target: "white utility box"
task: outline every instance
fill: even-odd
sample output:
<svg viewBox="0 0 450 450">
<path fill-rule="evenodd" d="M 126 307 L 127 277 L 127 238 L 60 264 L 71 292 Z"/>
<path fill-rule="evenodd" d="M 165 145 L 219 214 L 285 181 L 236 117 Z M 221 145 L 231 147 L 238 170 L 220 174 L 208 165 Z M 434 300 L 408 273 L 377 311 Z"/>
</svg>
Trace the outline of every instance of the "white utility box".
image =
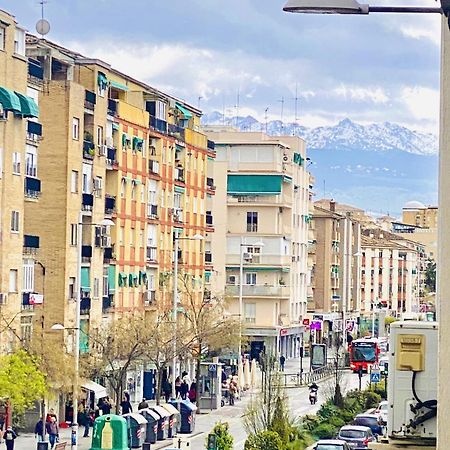
<svg viewBox="0 0 450 450">
<path fill-rule="evenodd" d="M 428 443 L 436 439 L 437 433 L 437 403 L 438 343 L 438 322 L 401 321 L 392 323 L 389 344 L 388 389 L 389 410 L 388 415 L 388 437 L 392 440 L 410 441 Z"/>
</svg>

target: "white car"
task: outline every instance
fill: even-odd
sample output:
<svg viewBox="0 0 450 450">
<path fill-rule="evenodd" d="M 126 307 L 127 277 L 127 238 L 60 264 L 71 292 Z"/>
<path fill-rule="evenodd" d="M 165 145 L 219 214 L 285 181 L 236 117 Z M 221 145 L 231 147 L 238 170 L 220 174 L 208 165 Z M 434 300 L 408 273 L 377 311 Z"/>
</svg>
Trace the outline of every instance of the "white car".
<svg viewBox="0 0 450 450">
<path fill-rule="evenodd" d="M 375 410 L 375 414 L 377 414 L 380 416 L 381 420 L 383 422 L 383 426 L 387 424 L 388 412 L 389 405 L 388 407 L 388 401 L 381 401 L 378 406 Z"/>
</svg>

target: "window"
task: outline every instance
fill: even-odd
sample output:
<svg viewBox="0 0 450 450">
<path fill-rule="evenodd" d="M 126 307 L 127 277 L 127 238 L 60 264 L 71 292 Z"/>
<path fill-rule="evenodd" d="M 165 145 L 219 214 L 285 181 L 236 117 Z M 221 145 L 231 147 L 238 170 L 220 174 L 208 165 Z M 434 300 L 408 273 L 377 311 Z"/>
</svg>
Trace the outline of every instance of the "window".
<svg viewBox="0 0 450 450">
<path fill-rule="evenodd" d="M 13 160 L 13 170 L 12 168 L 13 174 L 20 175 L 20 174 L 21 154 L 18 152 L 13 152 L 13 156 L 12 154 Z"/>
<path fill-rule="evenodd" d="M 135 243 L 135 229 L 133 228 L 131 228 L 130 233 L 130 246 L 134 247 Z"/>
<path fill-rule="evenodd" d="M 32 260 L 25 260 L 23 266 L 23 274 L 22 291 L 25 292 L 34 292 L 34 261 Z"/>
<path fill-rule="evenodd" d="M 0 27 L 0 50 L 4 50 L 5 48 L 5 27 L 1 26 Z"/>
<path fill-rule="evenodd" d="M 9 291 L 10 293 L 14 293 L 17 292 L 17 286 L 18 274 L 18 270 L 16 269 L 11 269 L 9 273 Z"/>
<path fill-rule="evenodd" d="M 124 237 L 125 231 L 123 226 L 122 225 L 119 229 L 119 243 L 120 245 L 124 245 Z"/>
<path fill-rule="evenodd" d="M 92 165 L 84 163 L 83 164 L 83 169 L 82 188 L 82 192 L 85 193 L 91 194 L 92 186 L 91 187 L 92 179 Z"/>
<path fill-rule="evenodd" d="M 248 252 L 251 256 L 250 262 L 255 263 L 260 263 L 261 247 L 249 246 L 247 248 L 247 254 Z"/>
<path fill-rule="evenodd" d="M 103 272 L 103 276 L 102 281 L 103 279 L 102 290 L 102 296 L 104 297 L 108 297 L 109 295 L 109 284 L 108 271 L 108 267 L 105 267 Z"/>
<path fill-rule="evenodd" d="M 98 298 L 99 296 L 99 292 L 100 280 L 98 278 L 94 278 L 93 295 L 94 298 Z"/>
<path fill-rule="evenodd" d="M 69 277 L 68 295 L 69 300 L 70 299 L 74 299 L 75 297 L 75 277 Z"/>
<path fill-rule="evenodd" d="M 104 143 L 103 138 L 103 128 L 102 126 L 98 126 L 97 129 L 97 145 L 101 146 Z"/>
<path fill-rule="evenodd" d="M 21 332 L 22 340 L 25 342 L 30 342 L 31 340 L 33 326 L 32 328 L 33 318 L 32 316 L 24 316 L 20 318 L 21 326 Z"/>
<path fill-rule="evenodd" d="M 120 194 L 121 198 L 125 198 L 126 190 L 126 180 L 123 178 L 122 177 L 121 183 L 121 187 Z"/>
<path fill-rule="evenodd" d="M 244 316 L 245 322 L 250 323 L 255 323 L 256 321 L 256 303 L 245 303 L 244 306 Z"/>
<path fill-rule="evenodd" d="M 144 203 L 145 203 L 145 187 L 143 184 L 141 187 L 141 192 L 140 190 L 141 196 L 141 202 Z"/>
<path fill-rule="evenodd" d="M 245 275 L 245 284 L 248 285 L 256 285 L 256 278 L 257 274 L 254 272 L 247 272 Z"/>
<path fill-rule="evenodd" d="M 15 28 L 14 52 L 19 55 L 25 56 L 25 31 L 19 28 Z"/>
<path fill-rule="evenodd" d="M 27 145 L 26 150 L 26 169 L 25 167 L 26 176 L 31 177 L 37 177 L 37 154 L 36 147 L 35 147 L 31 145 Z"/>
<path fill-rule="evenodd" d="M 136 185 L 134 181 L 133 180 L 131 187 L 131 200 L 136 200 Z"/>
<path fill-rule="evenodd" d="M 182 202 L 182 194 L 180 193 L 174 193 L 174 208 L 179 209 L 181 208 Z"/>
<path fill-rule="evenodd" d="M 72 136 L 74 140 L 79 140 L 80 128 L 80 121 L 79 119 L 74 117 L 73 119 L 72 132 Z"/>
<path fill-rule="evenodd" d="M 247 232 L 257 232 L 258 228 L 258 212 L 247 212 Z"/>
<path fill-rule="evenodd" d="M 78 171 L 72 170 L 71 175 L 71 192 L 74 193 L 78 193 Z"/>
<path fill-rule="evenodd" d="M 76 246 L 77 244 L 78 226 L 78 224 L 71 224 L 70 246 Z"/>
<path fill-rule="evenodd" d="M 94 190 L 96 197 L 101 197 L 102 195 L 103 180 L 102 177 L 95 177 L 94 180 Z"/>
<path fill-rule="evenodd" d="M 14 232 L 19 232 L 19 223 L 20 219 L 19 215 L 19 211 L 12 211 L 11 214 L 11 231 Z"/>
</svg>

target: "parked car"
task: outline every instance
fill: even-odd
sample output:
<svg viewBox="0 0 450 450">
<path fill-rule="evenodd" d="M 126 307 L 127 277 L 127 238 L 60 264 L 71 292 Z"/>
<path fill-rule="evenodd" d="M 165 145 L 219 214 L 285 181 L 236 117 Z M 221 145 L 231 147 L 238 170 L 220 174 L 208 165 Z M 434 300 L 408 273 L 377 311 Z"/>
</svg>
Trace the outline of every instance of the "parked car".
<svg viewBox="0 0 450 450">
<path fill-rule="evenodd" d="M 381 401 L 376 409 L 375 408 L 374 414 L 378 414 L 381 419 L 381 421 L 383 425 L 387 425 L 388 409 L 388 402 L 386 401 Z"/>
<path fill-rule="evenodd" d="M 352 450 L 352 449 L 347 442 L 343 440 L 333 439 L 322 439 L 324 440 L 320 440 L 314 444 L 311 448 L 313 450 Z"/>
<path fill-rule="evenodd" d="M 363 450 L 367 449 L 370 442 L 377 441 L 373 434 L 370 428 L 365 426 L 353 425 L 347 425 L 342 427 L 339 431 L 337 438 L 347 442 L 352 450 Z"/>
<path fill-rule="evenodd" d="M 358 414 L 354 419 L 352 423 L 353 425 L 357 425 L 369 427 L 374 435 L 383 435 L 382 419 L 381 419 L 380 415 L 376 414 L 370 414 L 365 413 L 361 414 Z"/>
</svg>

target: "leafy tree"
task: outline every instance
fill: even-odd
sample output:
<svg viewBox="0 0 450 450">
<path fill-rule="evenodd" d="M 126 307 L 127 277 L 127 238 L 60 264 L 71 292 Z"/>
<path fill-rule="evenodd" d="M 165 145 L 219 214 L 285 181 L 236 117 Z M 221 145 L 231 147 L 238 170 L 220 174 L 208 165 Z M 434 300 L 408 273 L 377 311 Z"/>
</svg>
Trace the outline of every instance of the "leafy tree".
<svg viewBox="0 0 450 450">
<path fill-rule="evenodd" d="M 276 432 L 270 431 L 262 431 L 256 434 L 252 435 L 248 437 L 245 443 L 244 450 L 283 450 L 283 443 L 280 437 Z"/>
<path fill-rule="evenodd" d="M 436 262 L 432 259 L 428 259 L 426 263 L 425 276 L 425 284 L 429 292 L 436 292 Z"/>
<path fill-rule="evenodd" d="M 216 446 L 217 450 L 233 450 L 234 439 L 229 430 L 229 425 L 227 422 L 221 423 L 223 422 L 218 422 L 214 427 L 211 433 L 216 435 Z M 208 441 L 207 439 L 205 448 L 208 448 Z"/>
<path fill-rule="evenodd" d="M 46 382 L 44 373 L 39 370 L 37 360 L 23 349 L 19 349 L 15 353 L 8 355 L 0 356 L 0 398 L 10 399 L 9 400 L 16 414 L 22 415 L 26 410 L 31 407 L 35 401 L 43 399 L 46 393 Z"/>
</svg>

